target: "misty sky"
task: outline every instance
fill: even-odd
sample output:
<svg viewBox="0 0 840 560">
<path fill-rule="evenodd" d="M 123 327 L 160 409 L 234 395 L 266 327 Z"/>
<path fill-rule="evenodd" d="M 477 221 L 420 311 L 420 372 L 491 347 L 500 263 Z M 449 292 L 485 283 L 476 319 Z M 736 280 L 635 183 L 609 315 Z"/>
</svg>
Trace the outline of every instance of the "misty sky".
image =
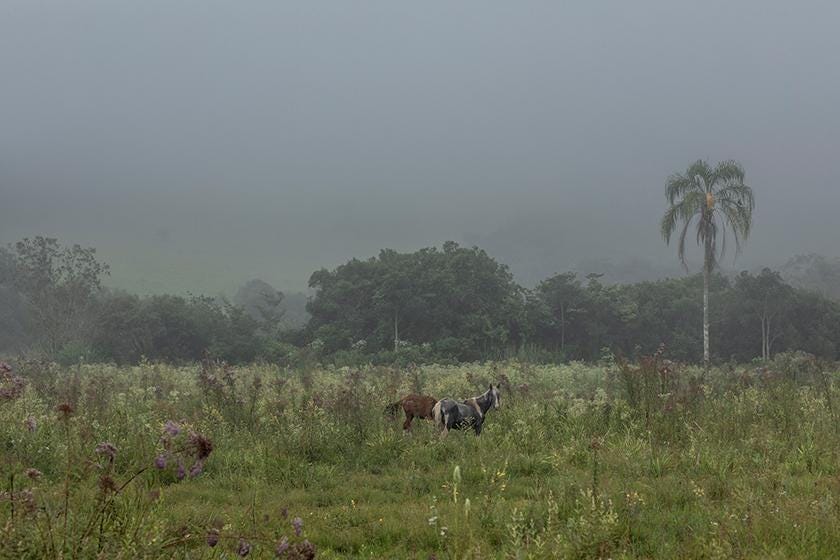
<svg viewBox="0 0 840 560">
<path fill-rule="evenodd" d="M 304 288 L 312 270 L 375 254 L 383 247 L 408 250 L 452 240 L 482 246 L 526 280 L 575 267 L 582 259 L 646 259 L 669 266 L 676 262 L 675 249 L 666 247 L 658 232 L 665 178 L 698 158 L 740 160 L 757 198 L 754 232 L 736 266 L 778 265 L 797 252 L 840 254 L 836 162 L 840 149 L 840 4 L 833 2 L 431 2 L 279 2 L 2 0 L 0 8 L 0 244 L 39 234 L 96 247 L 113 268 L 109 284 L 140 292 L 229 292 L 254 276 L 287 290 Z"/>
</svg>

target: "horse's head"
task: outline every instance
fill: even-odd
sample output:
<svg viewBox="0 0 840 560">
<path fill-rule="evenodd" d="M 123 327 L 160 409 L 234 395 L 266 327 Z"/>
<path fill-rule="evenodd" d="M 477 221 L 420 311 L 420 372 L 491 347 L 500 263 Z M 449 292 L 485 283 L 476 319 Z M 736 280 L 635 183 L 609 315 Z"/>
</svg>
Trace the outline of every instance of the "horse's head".
<svg viewBox="0 0 840 560">
<path fill-rule="evenodd" d="M 491 382 L 489 390 L 489 394 L 491 401 L 493 409 L 498 409 L 500 406 L 500 393 L 498 385 L 494 386 Z"/>
</svg>

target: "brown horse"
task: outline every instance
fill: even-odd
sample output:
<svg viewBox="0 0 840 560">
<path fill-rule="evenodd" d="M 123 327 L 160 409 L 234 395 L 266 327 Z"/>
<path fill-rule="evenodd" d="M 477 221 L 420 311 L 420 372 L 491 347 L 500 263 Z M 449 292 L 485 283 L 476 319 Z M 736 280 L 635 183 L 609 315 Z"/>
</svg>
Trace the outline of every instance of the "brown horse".
<svg viewBox="0 0 840 560">
<path fill-rule="evenodd" d="M 385 414 L 389 415 L 391 418 L 395 418 L 400 407 L 404 410 L 406 418 L 402 429 L 409 431 L 413 418 L 433 419 L 433 409 L 438 400 L 433 397 L 425 395 L 409 394 L 393 404 L 388 405 L 385 409 Z"/>
</svg>

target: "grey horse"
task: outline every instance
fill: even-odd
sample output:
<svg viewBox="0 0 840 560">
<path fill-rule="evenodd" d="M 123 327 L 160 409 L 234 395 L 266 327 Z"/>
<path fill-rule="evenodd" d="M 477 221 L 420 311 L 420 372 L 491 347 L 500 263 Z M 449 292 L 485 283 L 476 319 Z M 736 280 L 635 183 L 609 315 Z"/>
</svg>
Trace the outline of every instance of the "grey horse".
<svg viewBox="0 0 840 560">
<path fill-rule="evenodd" d="M 447 398 L 442 399 L 435 404 L 432 412 L 435 425 L 441 429 L 442 435 L 446 436 L 451 429 L 465 429 L 471 427 L 477 436 L 480 435 L 486 413 L 492 408 L 498 409 L 500 405 L 500 394 L 498 386 L 491 384 L 489 389 L 480 396 L 471 398 L 461 402 Z"/>
</svg>

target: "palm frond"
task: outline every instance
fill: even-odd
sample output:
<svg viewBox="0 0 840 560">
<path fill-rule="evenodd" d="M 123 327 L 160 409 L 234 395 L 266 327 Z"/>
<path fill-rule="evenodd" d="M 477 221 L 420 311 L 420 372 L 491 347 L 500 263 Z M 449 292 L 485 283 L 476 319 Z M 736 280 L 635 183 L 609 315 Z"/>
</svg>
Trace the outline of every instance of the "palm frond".
<svg viewBox="0 0 840 560">
<path fill-rule="evenodd" d="M 666 195 L 669 205 L 660 223 L 660 231 L 667 244 L 678 229 L 678 257 L 686 269 L 685 244 L 689 228 L 696 227 L 695 235 L 697 243 L 705 248 L 707 241 L 709 252 L 707 264 L 712 269 L 726 253 L 730 228 L 737 255 L 741 252 L 741 242 L 749 236 L 752 222 L 752 212 L 755 206 L 752 189 L 744 183 L 744 171 L 740 164 L 731 160 L 721 162 L 713 168 L 706 161 L 698 160 L 690 165 L 685 172 L 671 175 L 666 184 Z"/>
<path fill-rule="evenodd" d="M 689 176 L 681 174 L 673 174 L 668 179 L 666 183 L 666 195 L 669 205 L 673 205 L 679 201 L 686 193 L 699 189 L 697 183 Z"/>
<path fill-rule="evenodd" d="M 698 184 L 698 188 L 704 192 L 708 191 L 714 183 L 714 171 L 705 160 L 698 160 L 690 165 L 686 172 L 686 175 Z M 699 178 L 702 182 L 698 181 Z"/>
<path fill-rule="evenodd" d="M 660 226 L 660 231 L 662 236 L 666 242 L 666 244 L 670 244 L 670 238 L 676 228 L 679 211 L 679 206 L 671 205 L 666 211 L 662 219 Z"/>
<path fill-rule="evenodd" d="M 689 230 L 691 223 L 693 217 L 683 222 L 683 227 L 680 234 L 678 244 L 678 257 L 681 263 L 686 270 L 688 270 L 688 266 L 685 257 L 685 242 L 688 230 Z"/>
<path fill-rule="evenodd" d="M 745 174 L 741 165 L 733 160 L 729 160 L 718 163 L 713 172 L 714 182 L 725 185 L 733 184 L 743 184 Z"/>
</svg>

